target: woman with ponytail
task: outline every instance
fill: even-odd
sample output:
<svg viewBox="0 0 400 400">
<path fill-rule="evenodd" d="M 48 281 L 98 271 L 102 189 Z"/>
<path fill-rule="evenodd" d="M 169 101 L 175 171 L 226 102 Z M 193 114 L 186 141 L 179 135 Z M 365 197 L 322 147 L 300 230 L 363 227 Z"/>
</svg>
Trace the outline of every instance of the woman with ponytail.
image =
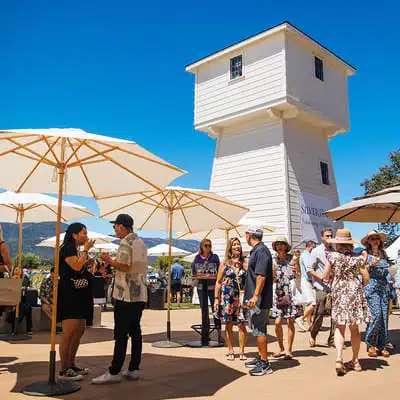
<svg viewBox="0 0 400 400">
<path fill-rule="evenodd" d="M 59 375 L 59 379 L 64 380 L 81 380 L 88 372 L 88 368 L 78 368 L 75 363 L 75 358 L 80 342 L 80 340 L 84 333 L 86 325 L 91 325 L 93 317 L 93 304 L 92 289 L 90 285 L 91 279 L 91 275 L 87 270 L 88 252 L 93 246 L 95 240 L 88 239 L 85 225 L 78 223 L 73 223 L 67 229 L 62 246 L 60 247 L 59 260 L 59 292 L 57 320 L 62 323 L 62 335 L 59 348 L 61 361 L 61 371 Z M 83 245 L 84 249 L 79 255 L 78 250 Z"/>
</svg>

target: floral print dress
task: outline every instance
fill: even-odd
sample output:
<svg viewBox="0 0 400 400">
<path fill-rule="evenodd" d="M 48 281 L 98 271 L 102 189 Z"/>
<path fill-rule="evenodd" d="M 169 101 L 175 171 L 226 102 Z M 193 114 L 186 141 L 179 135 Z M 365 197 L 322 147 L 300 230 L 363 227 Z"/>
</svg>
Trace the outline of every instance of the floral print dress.
<svg viewBox="0 0 400 400">
<path fill-rule="evenodd" d="M 373 346 L 380 350 L 385 349 L 389 342 L 388 335 L 388 325 L 389 305 L 390 289 L 387 280 L 388 269 L 389 265 L 385 259 L 379 261 L 379 263 L 372 267 L 369 272 L 370 276 L 370 280 L 364 289 L 368 305 L 372 315 L 372 321 L 368 323 L 365 336 L 365 340 L 368 346 L 369 347 Z"/>
<path fill-rule="evenodd" d="M 358 278 L 360 271 L 360 267 L 364 265 L 365 260 L 365 256 L 357 256 L 353 253 L 348 253 L 344 254 L 335 251 L 327 252 L 327 261 L 331 264 L 332 268 L 333 280 L 331 285 L 332 307 L 332 318 L 334 322 L 340 325 L 349 325 L 365 323 L 370 321 L 371 316 L 363 289 L 362 284 Z"/>
<path fill-rule="evenodd" d="M 295 265 L 293 261 L 292 255 L 288 254 L 285 260 L 281 260 L 277 255 L 273 257 L 273 261 L 275 272 L 275 284 L 273 308 L 272 316 L 276 318 L 295 318 L 300 314 L 298 306 L 294 304 L 293 288 L 295 284 L 296 274 Z M 286 296 L 289 304 L 287 305 L 281 306 L 277 304 L 277 296 Z"/>
<path fill-rule="evenodd" d="M 218 311 L 215 316 L 220 319 L 222 319 L 226 322 L 240 323 L 245 321 L 246 319 L 241 306 L 240 293 L 244 289 L 246 274 L 240 262 L 235 262 L 234 266 L 232 266 L 232 260 L 226 263 L 223 277 L 220 298 L 220 303 Z"/>
</svg>

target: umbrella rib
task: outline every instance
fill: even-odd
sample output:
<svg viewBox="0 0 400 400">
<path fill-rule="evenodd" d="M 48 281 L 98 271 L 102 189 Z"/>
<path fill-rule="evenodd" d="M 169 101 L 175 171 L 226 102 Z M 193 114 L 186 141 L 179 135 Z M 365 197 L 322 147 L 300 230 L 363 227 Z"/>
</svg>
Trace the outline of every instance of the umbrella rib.
<svg viewBox="0 0 400 400">
<path fill-rule="evenodd" d="M 395 203 L 392 204 L 396 207 L 395 208 L 393 212 L 390 216 L 386 223 L 390 223 L 390 221 L 399 209 L 399 205 Z"/>
<path fill-rule="evenodd" d="M 336 221 L 340 221 L 344 218 L 352 214 L 365 207 L 366 206 L 360 206 L 355 209 L 341 216 L 337 219 L 335 219 Z"/>
<path fill-rule="evenodd" d="M 17 192 L 19 192 L 30 178 L 34 173 L 41 163 L 39 160 L 32 170 L 28 175 L 23 182 L 16 191 Z M 45 158 L 50 151 L 50 149 L 49 148 L 42 158 L 42 160 L 45 159 Z M 52 146 L 53 148 L 58 141 L 59 141 L 59 138 L 57 138 L 53 144 Z M 54 166 L 56 166 L 55 164 Z"/>
<path fill-rule="evenodd" d="M 89 188 L 91 192 L 93 197 L 96 198 L 96 195 L 94 190 L 90 182 L 84 169 L 82 165 L 79 165 L 79 166 Z M 73 153 L 71 154 L 70 159 L 73 155 L 75 157 L 79 164 L 80 162 L 80 160 L 77 154 L 78 149 L 75 149 Z M 67 140 L 69 144 L 70 147 L 73 148 L 73 145 L 69 137 Z"/>
<path fill-rule="evenodd" d="M 151 196 L 155 196 L 163 192 L 157 192 L 150 196 L 149 195 L 145 195 L 144 193 L 136 193 L 134 194 L 139 194 L 143 196 L 144 198 L 139 199 L 115 209 L 112 210 L 100 216 L 100 218 L 106 217 L 107 216 L 113 213 L 132 206 L 136 204 L 141 203 L 152 206 L 158 206 L 157 202 L 151 197 Z M 119 195 L 116 196 L 109 196 L 105 197 L 108 199 L 110 198 L 114 198 L 123 197 Z M 148 203 L 147 204 L 145 200 L 149 200 L 154 202 L 154 204 Z M 106 198 L 104 198 L 100 198 L 96 200 L 102 200 Z"/>
<path fill-rule="evenodd" d="M 60 162 L 57 156 L 53 150 L 53 149 L 50 145 L 48 141 L 48 137 L 44 136 L 42 136 L 44 141 L 45 142 L 47 146 L 50 150 L 57 164 L 61 163 Z"/>
<path fill-rule="evenodd" d="M 150 186 L 154 188 L 159 191 L 162 190 L 154 184 L 134 172 L 114 159 L 103 154 L 104 155 L 100 155 L 103 157 L 107 160 L 116 165 L 122 169 L 133 175 Z M 84 145 L 93 151 L 97 153 L 99 153 L 99 151 L 88 143 L 84 143 Z"/>
<path fill-rule="evenodd" d="M 146 219 L 140 227 L 139 230 L 142 230 L 145 225 L 151 218 L 157 210 L 158 208 L 166 198 L 169 192 L 170 191 L 167 191 L 163 193 L 163 197 L 154 209 Z M 168 202 L 167 203 L 168 205 Z"/>
<path fill-rule="evenodd" d="M 196 195 L 199 196 L 197 200 L 204 199 L 209 199 L 209 200 L 225 204 L 230 205 L 235 207 L 244 209 L 248 211 L 250 210 L 246 207 L 236 203 L 226 200 L 215 198 L 212 197 L 202 193 L 197 193 L 189 190 L 185 192 L 188 193 L 192 195 Z"/>
<path fill-rule="evenodd" d="M 22 157 L 35 161 L 40 161 L 40 159 L 26 154 L 21 153 L 18 151 L 13 151 L 12 153 L 17 155 L 21 157 Z M 56 166 L 50 162 L 48 162 L 50 161 L 46 159 L 42 161 L 45 163 L 51 166 Z"/>
<path fill-rule="evenodd" d="M 210 212 L 214 215 L 221 219 L 227 223 L 232 226 L 236 225 L 234 224 L 225 218 L 215 212 L 203 204 L 200 203 L 196 200 L 193 201 L 199 205 L 199 206 L 204 208 L 208 211 Z M 186 196 L 190 199 L 189 195 L 187 193 Z M 239 206 L 242 208 L 245 208 L 243 207 Z"/>
<path fill-rule="evenodd" d="M 32 154 L 36 156 L 39 160 L 35 160 L 35 161 L 46 162 L 51 165 L 56 166 L 56 163 L 46 158 L 48 152 L 46 153 L 44 157 L 40 154 L 34 151 L 28 147 L 26 146 L 30 146 L 33 144 L 27 144 L 23 145 L 16 141 L 11 139 L 9 139 L 10 142 L 17 146 L 21 145 L 21 148 L 27 152 Z M 39 143 L 43 141 L 43 137 L 40 137 Z M 18 154 L 21 156 L 25 156 L 29 158 L 28 156 L 23 154 Z M 48 148 L 52 151 L 52 146 Z M 13 152 L 15 153 L 18 149 L 17 149 Z"/>
<path fill-rule="evenodd" d="M 29 146 L 37 143 L 43 140 L 39 138 L 33 141 L 29 142 L 24 145 L 20 144 L 17 144 L 17 147 L 8 150 L 2 153 L 0 153 L 0 156 L 3 156 L 9 154 L 7 153 L 12 153 L 24 147 L 25 146 Z M 11 143 L 15 144 L 9 139 L 11 138 L 1 138 L 1 140 L 4 140 L 11 141 Z"/>
<path fill-rule="evenodd" d="M 73 145 L 72 141 L 69 141 L 69 143 L 70 147 L 74 150 L 72 152 L 68 158 L 65 162 L 64 164 L 69 168 L 72 166 L 68 165 L 68 164 L 70 160 L 74 157 L 83 145 L 85 142 L 85 140 L 81 140 L 83 141 L 77 141 L 79 142 L 78 146 L 74 149 L 73 149 Z"/>
<path fill-rule="evenodd" d="M 139 158 L 152 162 L 171 169 L 175 170 L 179 172 L 186 172 L 175 166 L 168 163 L 153 159 L 147 156 L 142 155 L 125 149 L 119 146 L 115 146 L 115 147 L 114 150 L 118 150 L 122 152 L 126 153 Z M 112 147 L 114 147 L 107 143 L 99 140 L 97 142 L 105 146 Z M 140 146 L 136 143 L 133 143 L 138 146 Z"/>
<path fill-rule="evenodd" d="M 106 154 L 118 148 L 113 148 L 106 150 L 102 151 L 97 154 L 93 154 L 80 160 L 80 163 L 87 163 L 85 162 L 91 160 L 94 158 L 104 156 L 102 155 Z M 94 163 L 106 161 L 107 160 L 102 159 L 101 160 L 97 160 L 90 162 L 93 163 Z M 77 163 L 73 163 L 69 166 L 72 168 L 73 167 L 75 167 L 79 164 Z"/>
<path fill-rule="evenodd" d="M 123 197 L 128 196 L 141 194 L 140 195 L 146 196 L 146 193 L 150 193 L 151 196 L 158 195 L 156 194 L 160 194 L 164 191 L 160 190 L 158 192 L 150 191 L 131 192 L 125 193 L 121 193 L 117 195 L 100 196 L 96 199 L 99 200 L 103 200 L 112 198 Z"/>
<path fill-rule="evenodd" d="M 188 221 L 182 208 L 180 210 L 184 219 L 186 225 L 189 231 L 189 232 L 193 232 L 192 231 L 189 225 Z M 183 193 L 181 197 L 179 200 L 176 196 L 177 202 L 177 204 L 180 204 L 180 199 L 184 196 Z"/>
</svg>

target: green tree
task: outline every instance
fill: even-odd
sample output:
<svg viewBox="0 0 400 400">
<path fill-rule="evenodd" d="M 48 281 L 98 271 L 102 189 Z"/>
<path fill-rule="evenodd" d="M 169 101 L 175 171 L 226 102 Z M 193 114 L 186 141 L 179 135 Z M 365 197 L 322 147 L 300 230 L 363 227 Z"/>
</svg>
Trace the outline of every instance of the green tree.
<svg viewBox="0 0 400 400">
<path fill-rule="evenodd" d="M 37 255 L 32 253 L 22 254 L 22 259 L 21 264 L 22 268 L 26 268 L 37 269 L 41 267 L 42 265 L 42 259 Z M 14 257 L 13 262 L 13 263 L 16 268 L 17 264 L 17 257 Z"/>
<path fill-rule="evenodd" d="M 376 193 L 376 192 L 391 186 L 400 185 L 400 149 L 389 154 L 389 163 L 380 168 L 378 172 L 372 175 L 372 177 L 361 182 L 361 186 L 364 186 L 365 195 Z M 385 232 L 388 236 L 387 245 L 390 245 L 398 236 L 399 228 L 399 224 L 395 223 L 385 224 L 383 223 L 378 225 L 378 230 Z"/>
</svg>

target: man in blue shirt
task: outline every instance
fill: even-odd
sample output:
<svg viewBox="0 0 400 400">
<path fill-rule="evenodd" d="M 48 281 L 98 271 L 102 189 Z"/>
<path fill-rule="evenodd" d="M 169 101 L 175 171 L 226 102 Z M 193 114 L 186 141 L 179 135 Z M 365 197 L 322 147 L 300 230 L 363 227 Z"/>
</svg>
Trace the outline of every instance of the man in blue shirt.
<svg viewBox="0 0 400 400">
<path fill-rule="evenodd" d="M 171 302 L 173 302 L 173 297 L 176 293 L 178 307 L 180 307 L 181 299 L 181 286 L 182 282 L 181 281 L 185 274 L 185 272 L 183 266 L 179 264 L 179 258 L 175 258 L 174 263 L 171 267 L 171 290 L 170 294 L 171 298 Z"/>
<path fill-rule="evenodd" d="M 311 254 L 312 250 L 316 247 L 316 243 L 312 240 L 306 241 L 306 247 L 300 258 L 301 280 L 301 303 L 298 305 L 303 305 L 304 309 L 304 315 L 299 317 L 295 320 L 301 331 L 305 332 L 306 329 L 303 322 L 307 321 L 310 328 L 312 324 L 312 314 L 314 310 L 315 304 L 315 294 L 314 290 L 312 286 L 312 279 L 308 272 L 308 267 L 310 263 L 311 259 Z"/>
</svg>

